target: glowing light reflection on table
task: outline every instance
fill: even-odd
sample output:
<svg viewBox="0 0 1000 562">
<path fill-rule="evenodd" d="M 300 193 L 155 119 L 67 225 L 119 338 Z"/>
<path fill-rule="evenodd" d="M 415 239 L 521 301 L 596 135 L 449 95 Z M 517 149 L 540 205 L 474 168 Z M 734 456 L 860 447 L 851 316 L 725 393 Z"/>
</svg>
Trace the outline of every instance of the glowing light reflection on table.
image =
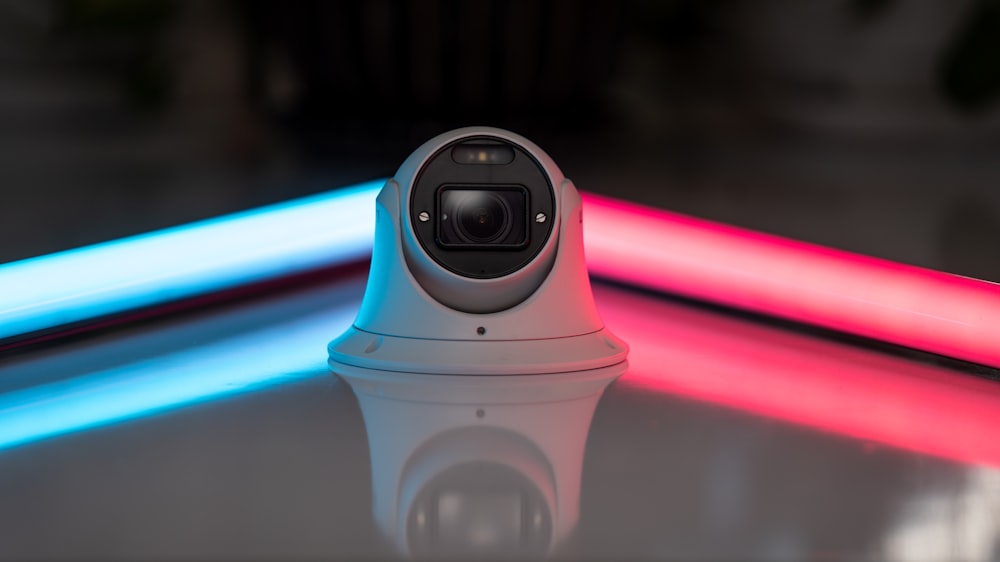
<svg viewBox="0 0 1000 562">
<path fill-rule="evenodd" d="M 1000 442 L 994 429 L 1000 425 L 1000 384 L 928 364 L 727 317 L 639 295 L 598 287 L 598 303 L 607 325 L 630 344 L 630 370 L 620 381 L 658 392 L 689 397 L 854 438 L 969 463 L 1000 467 Z"/>
<path fill-rule="evenodd" d="M 146 416 L 185 406 L 318 376 L 330 376 L 326 362 L 325 346 L 332 333 L 343 331 L 354 319 L 357 303 L 350 303 L 286 324 L 280 324 L 247 334 L 106 370 L 0 394 L 0 450 L 46 438 Z"/>
</svg>

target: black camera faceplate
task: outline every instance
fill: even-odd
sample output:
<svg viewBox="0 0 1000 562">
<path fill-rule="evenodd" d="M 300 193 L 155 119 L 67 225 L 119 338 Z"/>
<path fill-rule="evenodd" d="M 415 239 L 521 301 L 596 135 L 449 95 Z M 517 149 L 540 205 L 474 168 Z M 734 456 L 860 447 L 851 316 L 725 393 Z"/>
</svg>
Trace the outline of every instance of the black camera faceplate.
<svg viewBox="0 0 1000 562">
<path fill-rule="evenodd" d="M 437 263 L 448 270 L 465 277 L 485 279 L 501 277 L 519 270 L 535 258 L 551 235 L 555 209 L 555 190 L 540 164 L 526 151 L 517 145 L 494 137 L 477 136 L 460 139 L 441 148 L 425 162 L 415 180 L 410 196 L 410 220 L 417 239 L 423 250 Z M 526 192 L 525 218 L 527 225 L 526 240 L 520 244 L 450 244 L 439 239 L 441 215 L 440 191 L 456 187 L 475 190 L 507 190 L 514 186 Z M 476 145 L 492 144 L 508 146 L 513 149 L 513 160 L 504 164 L 462 164 L 455 162 L 451 155 L 452 147 L 465 144 Z M 535 219 L 540 214 L 544 217 L 541 221 Z"/>
</svg>

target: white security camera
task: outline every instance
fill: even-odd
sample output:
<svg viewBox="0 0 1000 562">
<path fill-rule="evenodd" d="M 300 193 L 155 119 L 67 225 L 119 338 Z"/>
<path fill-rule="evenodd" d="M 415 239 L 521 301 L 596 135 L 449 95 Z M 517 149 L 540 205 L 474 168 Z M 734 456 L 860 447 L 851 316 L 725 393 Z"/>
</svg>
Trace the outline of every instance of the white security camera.
<svg viewBox="0 0 1000 562">
<path fill-rule="evenodd" d="M 330 366 L 336 373 L 351 368 L 430 374 L 501 375 L 557 373 L 623 366 L 629 347 L 605 328 L 594 303 L 584 257 L 581 199 L 571 180 L 566 179 L 551 158 L 529 140 L 502 129 L 475 127 L 455 130 L 435 137 L 418 148 L 383 187 L 377 199 L 375 239 L 367 287 L 359 313 L 352 327 L 328 345 Z"/>
</svg>

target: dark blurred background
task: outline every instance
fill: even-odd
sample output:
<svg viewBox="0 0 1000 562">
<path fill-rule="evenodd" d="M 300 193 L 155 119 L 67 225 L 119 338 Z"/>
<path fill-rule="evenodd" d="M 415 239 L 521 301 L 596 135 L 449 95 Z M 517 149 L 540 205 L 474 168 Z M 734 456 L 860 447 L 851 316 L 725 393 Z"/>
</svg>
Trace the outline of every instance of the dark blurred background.
<svg viewBox="0 0 1000 562">
<path fill-rule="evenodd" d="M 508 128 L 536 140 L 580 187 L 693 215 L 896 260 L 1000 281 L 1000 61 L 1000 2 L 993 0 L 827 0 L 443 1 L 250 2 L 138 0 L 0 1 L 0 263 L 226 213 L 391 174 L 408 153 L 431 136 L 457 126 L 485 124 Z"/>
</svg>

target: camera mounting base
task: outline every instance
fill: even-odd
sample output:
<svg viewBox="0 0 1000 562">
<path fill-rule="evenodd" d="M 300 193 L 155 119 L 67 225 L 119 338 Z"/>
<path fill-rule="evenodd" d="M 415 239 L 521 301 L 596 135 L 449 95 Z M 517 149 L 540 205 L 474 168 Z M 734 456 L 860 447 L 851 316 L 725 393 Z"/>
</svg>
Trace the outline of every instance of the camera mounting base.
<svg viewBox="0 0 1000 562">
<path fill-rule="evenodd" d="M 628 346 L 606 329 L 577 336 L 543 339 L 509 340 L 445 340 L 387 336 L 363 331 L 353 326 L 328 345 L 330 368 L 335 371 L 344 366 L 395 372 L 446 375 L 520 375 L 577 372 L 625 364 Z"/>
<path fill-rule="evenodd" d="M 358 393 L 375 397 L 413 402 L 430 402 L 448 404 L 498 405 L 503 404 L 543 404 L 575 400 L 598 394 L 609 384 L 627 370 L 627 362 L 590 370 L 540 375 L 476 376 L 454 375 L 433 375 L 384 371 L 330 362 L 331 368 Z"/>
</svg>

